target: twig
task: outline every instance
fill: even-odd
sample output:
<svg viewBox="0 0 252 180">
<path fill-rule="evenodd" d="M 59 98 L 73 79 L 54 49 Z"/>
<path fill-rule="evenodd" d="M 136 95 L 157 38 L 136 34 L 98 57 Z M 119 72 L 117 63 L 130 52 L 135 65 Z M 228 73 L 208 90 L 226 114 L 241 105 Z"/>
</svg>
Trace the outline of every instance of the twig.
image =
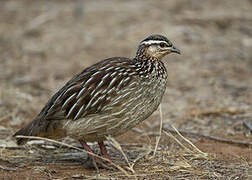
<svg viewBox="0 0 252 180">
<path fill-rule="evenodd" d="M 201 137 L 212 140 L 225 143 L 240 145 L 248 146 L 252 146 L 252 142 L 243 141 L 235 140 L 231 140 L 223 138 L 218 137 L 205 134 L 193 132 L 188 131 L 179 129 L 177 129 L 179 133 L 180 132 L 182 134 L 188 135 Z M 147 133 L 141 134 L 141 136 L 147 136 L 145 135 L 152 136 L 159 136 L 159 131 L 158 133 L 156 132 L 151 132 Z M 170 131 L 168 132 L 174 133 L 178 133 L 173 129 L 172 128 L 165 126 L 167 127 L 163 127 L 163 130 Z M 135 131 L 134 131 L 134 132 L 138 133 Z"/>
<path fill-rule="evenodd" d="M 65 146 L 70 148 L 75 149 L 79 151 L 84 152 L 88 154 L 96 157 L 108 162 L 109 163 L 125 174 L 127 177 L 131 177 L 130 176 L 123 168 L 107 159 L 90 152 L 84 150 L 68 144 L 64 143 L 54 140 L 46 138 L 33 136 L 24 136 L 18 135 L 20 136 L 16 136 L 16 138 L 24 138 L 29 139 L 44 140 L 48 142 L 49 142 Z"/>
<path fill-rule="evenodd" d="M 205 153 L 200 150 L 190 141 L 183 136 L 182 135 L 173 125 L 172 127 L 181 138 L 189 144 L 199 153 L 205 156 L 206 156 L 206 153 Z"/>
<path fill-rule="evenodd" d="M 187 150 L 187 152 L 191 153 L 193 153 L 191 152 L 196 153 L 202 157 L 205 158 L 209 155 L 208 154 L 203 152 L 196 147 L 192 142 L 183 136 L 182 135 L 173 125 L 172 127 L 179 136 L 180 137 L 187 143 L 192 147 L 190 149 L 184 145 L 176 138 L 170 133 L 168 133 L 164 130 L 163 130 L 165 134 L 171 137 L 179 143 L 183 148 Z"/>
<path fill-rule="evenodd" d="M 16 168 L 6 167 L 1 165 L 0 164 L 0 169 L 1 169 L 9 171 L 14 171 L 18 169 Z"/>
<path fill-rule="evenodd" d="M 0 149 L 4 149 L 13 150 L 24 150 L 25 148 L 26 147 L 22 147 L 8 146 L 0 146 Z"/>
<path fill-rule="evenodd" d="M 183 148 L 188 152 L 191 153 L 193 153 L 190 149 L 185 146 L 175 137 L 170 133 L 169 133 L 165 131 L 163 131 L 165 134 L 173 139 Z"/>
<path fill-rule="evenodd" d="M 214 136 L 204 134 L 200 133 L 191 132 L 183 130 L 179 130 L 177 131 L 181 133 L 181 134 L 185 134 L 189 135 L 202 137 L 208 139 L 216 141 L 221 142 L 232 144 L 235 144 L 247 146 L 251 146 L 252 144 L 252 142 L 241 141 L 237 140 L 231 140 L 227 139 Z M 163 127 L 163 131 L 164 130 L 174 133 L 178 133 L 175 130 L 169 127 Z"/>
<path fill-rule="evenodd" d="M 109 137 L 108 135 L 107 140 L 109 140 L 110 144 L 114 147 L 120 152 L 121 152 L 121 153 L 126 161 L 128 165 L 128 169 L 133 173 L 135 173 L 135 172 L 132 165 L 130 163 L 127 156 L 126 155 L 123 151 L 120 145 L 115 139 L 110 136 Z"/>
<path fill-rule="evenodd" d="M 138 161 L 147 155 L 149 155 L 152 151 L 152 149 L 150 145 L 145 153 L 143 153 L 139 154 L 137 158 L 133 160 L 132 169 L 134 167 L 137 161 Z"/>
<path fill-rule="evenodd" d="M 243 125 L 248 129 L 250 130 L 251 133 L 252 131 L 252 125 L 251 125 L 245 121 L 243 121 Z"/>
<path fill-rule="evenodd" d="M 163 122 L 162 108 L 161 103 L 159 107 L 160 113 L 160 123 L 159 132 L 159 136 L 157 136 L 156 141 L 155 148 L 153 153 L 153 157 L 155 157 L 156 151 L 157 151 L 158 145 L 160 141 L 162 133 L 162 130 L 163 126 L 162 128 Z"/>
</svg>

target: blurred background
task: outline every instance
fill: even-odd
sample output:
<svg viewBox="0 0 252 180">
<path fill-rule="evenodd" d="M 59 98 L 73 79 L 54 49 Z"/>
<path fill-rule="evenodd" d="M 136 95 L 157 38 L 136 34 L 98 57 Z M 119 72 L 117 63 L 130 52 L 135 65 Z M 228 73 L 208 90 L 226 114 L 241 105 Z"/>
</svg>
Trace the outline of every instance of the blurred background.
<svg viewBox="0 0 252 180">
<path fill-rule="evenodd" d="M 15 142 L 11 139 L 11 135 L 19 128 L 32 120 L 43 107 L 47 100 L 74 75 L 90 65 L 109 57 L 115 56 L 134 57 L 137 49 L 138 43 L 150 34 L 161 34 L 166 36 L 181 50 L 182 55 L 169 55 L 164 60 L 169 76 L 167 89 L 162 104 L 164 124 L 169 123 L 179 128 L 194 132 L 200 132 L 251 141 L 251 132 L 243 126 L 243 122 L 252 123 L 252 0 L 239 1 L 235 0 L 207 0 L 203 1 L 193 0 L 172 0 L 168 1 L 156 0 L 119 0 L 79 0 L 75 1 L 59 0 L 1 0 L 0 6 L 0 145 L 15 146 Z M 143 131 L 151 131 L 158 127 L 159 121 L 159 112 L 155 112 L 153 116 L 137 128 Z M 130 132 L 119 138 L 119 142 L 126 142 L 136 132 Z M 236 153 L 240 155 L 245 154 L 247 159 L 252 160 L 250 150 L 244 152 L 241 147 Z M 198 142 L 201 148 L 211 149 L 211 145 Z M 132 139 L 132 143 L 140 141 L 137 137 Z"/>
</svg>

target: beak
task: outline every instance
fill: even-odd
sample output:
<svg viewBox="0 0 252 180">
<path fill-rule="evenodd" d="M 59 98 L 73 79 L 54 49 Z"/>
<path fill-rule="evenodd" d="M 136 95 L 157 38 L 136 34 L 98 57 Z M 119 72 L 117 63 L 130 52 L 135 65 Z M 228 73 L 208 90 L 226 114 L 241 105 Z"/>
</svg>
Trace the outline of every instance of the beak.
<svg viewBox="0 0 252 180">
<path fill-rule="evenodd" d="M 170 51 L 173 53 L 181 54 L 181 53 L 179 49 L 177 49 L 174 45 Z"/>
</svg>

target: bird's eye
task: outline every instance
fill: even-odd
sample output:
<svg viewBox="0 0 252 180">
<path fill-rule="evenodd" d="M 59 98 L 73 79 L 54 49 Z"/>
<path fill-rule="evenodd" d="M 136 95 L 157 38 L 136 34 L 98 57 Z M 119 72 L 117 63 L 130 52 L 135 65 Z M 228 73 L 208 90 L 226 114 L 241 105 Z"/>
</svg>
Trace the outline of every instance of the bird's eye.
<svg viewBox="0 0 252 180">
<path fill-rule="evenodd" d="M 167 45 L 164 43 L 160 43 L 160 47 L 163 48 Z"/>
</svg>

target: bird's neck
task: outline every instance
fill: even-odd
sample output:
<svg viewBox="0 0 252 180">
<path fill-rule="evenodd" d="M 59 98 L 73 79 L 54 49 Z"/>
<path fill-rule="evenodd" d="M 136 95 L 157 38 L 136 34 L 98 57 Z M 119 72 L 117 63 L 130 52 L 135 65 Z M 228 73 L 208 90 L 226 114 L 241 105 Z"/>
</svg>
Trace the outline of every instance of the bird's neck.
<svg viewBox="0 0 252 180">
<path fill-rule="evenodd" d="M 139 61 L 145 61 L 149 60 L 154 61 L 159 61 L 162 60 L 157 58 L 157 57 L 152 56 L 148 54 L 146 49 L 144 48 L 139 48 L 136 54 L 136 57 L 135 58 Z"/>
<path fill-rule="evenodd" d="M 154 57 L 147 56 L 145 53 L 141 54 L 141 53 L 136 55 L 135 60 L 137 61 L 137 65 L 140 70 L 141 71 L 147 73 L 155 73 L 156 71 L 156 77 L 161 77 L 165 79 L 167 78 L 167 71 L 165 67 L 163 62 L 160 60 Z"/>
</svg>

